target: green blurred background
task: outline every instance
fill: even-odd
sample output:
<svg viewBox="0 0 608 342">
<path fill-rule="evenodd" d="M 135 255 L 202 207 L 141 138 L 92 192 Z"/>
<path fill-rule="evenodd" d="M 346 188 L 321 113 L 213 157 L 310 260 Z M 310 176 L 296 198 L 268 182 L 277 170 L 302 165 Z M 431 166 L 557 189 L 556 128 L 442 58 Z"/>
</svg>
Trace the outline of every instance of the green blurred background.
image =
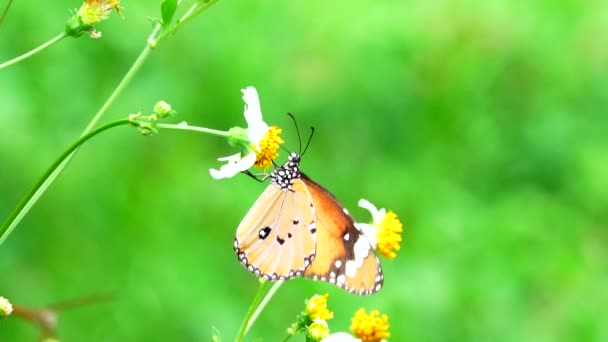
<svg viewBox="0 0 608 342">
<path fill-rule="evenodd" d="M 317 130 L 301 168 L 333 192 L 360 222 L 369 220 L 368 212 L 356 207 L 359 197 L 396 212 L 404 224 L 404 243 L 396 260 L 384 260 L 385 288 L 372 297 L 355 297 L 332 286 L 299 279 L 284 284 L 250 333 L 248 340 L 278 341 L 311 294 L 328 292 L 335 318 L 329 322 L 332 331 L 345 331 L 356 308 L 378 309 L 390 315 L 392 341 L 498 340 L 503 341 L 608 340 L 608 114 L 608 1 L 477 1 L 454 3 L 446 1 L 270 1 L 220 1 L 157 48 L 103 121 L 123 117 L 165 99 L 181 114 L 174 120 L 219 129 L 245 124 L 240 90 L 251 84 L 258 89 L 266 121 L 283 127 L 286 148 L 297 149 L 297 137 L 286 112 L 294 113 L 302 127 L 314 126 Z M 64 341 L 207 341 L 215 326 L 226 340 L 232 340 L 257 288 L 256 279 L 239 264 L 231 248 L 236 226 L 265 186 L 243 176 L 221 181 L 211 179 L 207 169 L 220 166 L 215 159 L 235 152 L 223 139 L 189 132 L 166 131 L 146 138 L 123 126 L 88 143 L 0 249 L 0 293 L 16 303 L 34 307 L 95 293 L 115 293 L 116 299 L 60 313 L 59 336 Z M 125 21 L 115 16 L 98 26 L 102 39 L 67 39 L 32 58 L 0 72 L 0 213 L 4 219 L 59 153 L 77 137 L 120 80 L 144 45 L 151 26 L 147 16 L 159 16 L 159 1 L 123 1 Z M 31 49 L 60 32 L 69 10 L 80 6 L 76 0 L 38 2 L 15 1 L 0 30 L 0 62 Z M 0 321 L 0 341 L 36 341 L 39 331 L 20 319 Z"/>
</svg>

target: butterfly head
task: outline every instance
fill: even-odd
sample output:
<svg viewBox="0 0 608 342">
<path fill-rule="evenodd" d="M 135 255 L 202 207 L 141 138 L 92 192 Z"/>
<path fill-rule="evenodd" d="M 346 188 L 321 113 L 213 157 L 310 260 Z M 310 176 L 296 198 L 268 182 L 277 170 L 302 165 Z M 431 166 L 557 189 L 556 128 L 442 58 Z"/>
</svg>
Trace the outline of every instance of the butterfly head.
<svg viewBox="0 0 608 342">
<path fill-rule="evenodd" d="M 276 168 L 275 169 L 270 176 L 273 183 L 279 186 L 283 189 L 291 189 L 292 185 L 295 180 L 300 178 L 300 172 L 299 165 L 301 158 L 299 154 L 295 153 L 291 153 L 288 158 L 288 161 L 281 166 Z"/>
</svg>

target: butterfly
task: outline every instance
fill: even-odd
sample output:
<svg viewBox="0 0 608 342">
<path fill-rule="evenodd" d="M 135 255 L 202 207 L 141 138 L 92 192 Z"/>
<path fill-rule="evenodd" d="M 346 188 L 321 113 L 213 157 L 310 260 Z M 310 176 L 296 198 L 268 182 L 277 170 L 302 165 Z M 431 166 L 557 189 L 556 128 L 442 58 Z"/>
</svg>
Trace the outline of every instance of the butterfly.
<svg viewBox="0 0 608 342">
<path fill-rule="evenodd" d="M 240 262 L 251 272 L 257 276 L 269 280 L 284 280 L 296 277 L 302 277 L 331 283 L 357 295 L 367 295 L 377 292 L 383 285 L 383 274 L 379 260 L 368 239 L 356 227 L 353 219 L 346 210 L 331 193 L 300 171 L 300 154 L 291 153 L 286 163 L 275 168 L 269 176 L 271 182 L 257 200 L 238 226 L 234 243 L 234 248 Z"/>
</svg>

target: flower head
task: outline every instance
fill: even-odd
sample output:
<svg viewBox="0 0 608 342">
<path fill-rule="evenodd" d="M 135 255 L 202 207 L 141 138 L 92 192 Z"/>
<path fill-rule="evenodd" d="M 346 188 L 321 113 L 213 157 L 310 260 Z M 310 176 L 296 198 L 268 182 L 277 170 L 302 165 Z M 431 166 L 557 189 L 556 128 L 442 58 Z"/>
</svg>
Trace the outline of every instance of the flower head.
<svg viewBox="0 0 608 342">
<path fill-rule="evenodd" d="M 81 18 L 83 23 L 87 25 L 94 25 L 108 18 L 110 13 L 114 9 L 121 16 L 119 0 L 85 0 L 85 1 L 80 8 L 76 14 Z"/>
<path fill-rule="evenodd" d="M 307 333 L 307 341 L 321 341 L 329 335 L 329 328 L 327 322 L 324 320 L 317 318 L 313 322 L 308 328 Z"/>
<path fill-rule="evenodd" d="M 280 145 L 283 141 L 279 136 L 282 130 L 274 126 L 269 126 L 263 121 L 258 94 L 254 87 L 250 86 L 242 90 L 245 103 L 244 115 L 248 125 L 247 130 L 239 127 L 234 127 L 230 130 L 228 135 L 229 141 L 232 145 L 240 147 L 242 151 L 234 155 L 218 159 L 218 160 L 229 162 L 218 170 L 212 169 L 210 171 L 212 177 L 218 179 L 231 177 L 254 166 L 266 169 L 278 155 L 277 151 Z"/>
<path fill-rule="evenodd" d="M 101 37 L 101 33 L 95 30 L 94 25 L 108 18 L 112 10 L 114 10 L 122 17 L 119 0 L 86 0 L 71 18 L 67 20 L 65 30 L 67 34 L 74 37 L 78 37 L 85 32 L 88 32 L 89 36 L 95 39 Z"/>
<path fill-rule="evenodd" d="M 400 243 L 402 239 L 401 235 L 402 231 L 402 225 L 394 212 L 381 208 L 379 211 L 372 203 L 362 198 L 359 202 L 359 206 L 369 210 L 372 216 L 372 224 L 361 223 L 357 223 L 357 227 L 364 233 L 369 240 L 373 248 L 383 256 L 391 259 L 396 257 L 396 253 L 400 248 Z"/>
<path fill-rule="evenodd" d="M 388 316 L 385 314 L 380 314 L 378 310 L 371 311 L 368 315 L 363 308 L 362 308 L 357 311 L 352 319 L 350 328 L 354 335 L 361 339 L 362 342 L 378 342 L 383 341 L 391 335 L 388 331 L 390 326 L 388 322 Z"/>
<path fill-rule="evenodd" d="M 325 321 L 333 318 L 334 313 L 327 308 L 327 301 L 328 295 L 327 293 L 323 295 L 315 295 L 308 300 L 306 304 L 306 308 L 305 311 L 308 316 L 313 320 L 317 319 L 321 319 Z"/>
<path fill-rule="evenodd" d="M 0 295 L 0 317 L 5 316 L 7 316 L 11 314 L 13 310 L 12 304 L 4 297 L 1 297 Z"/>
<path fill-rule="evenodd" d="M 259 143 L 260 147 L 256 152 L 256 160 L 254 166 L 261 169 L 267 169 L 271 165 L 273 160 L 278 156 L 278 150 L 280 146 L 284 141 L 278 136 L 282 131 L 281 129 L 275 126 L 271 126 L 267 131 Z"/>
</svg>

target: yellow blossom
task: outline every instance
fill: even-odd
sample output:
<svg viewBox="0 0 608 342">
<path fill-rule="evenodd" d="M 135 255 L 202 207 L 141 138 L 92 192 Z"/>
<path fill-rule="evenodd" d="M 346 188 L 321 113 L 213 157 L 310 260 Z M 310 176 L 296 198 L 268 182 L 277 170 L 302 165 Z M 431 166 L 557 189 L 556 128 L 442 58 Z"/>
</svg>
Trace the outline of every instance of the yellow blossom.
<svg viewBox="0 0 608 342">
<path fill-rule="evenodd" d="M 379 225 L 377 235 L 378 239 L 377 250 L 380 254 L 387 258 L 391 258 L 392 259 L 396 257 L 396 253 L 394 252 L 400 250 L 400 243 L 402 239 L 401 235 L 402 231 L 402 225 L 394 212 L 390 211 L 389 210 Z"/>
<path fill-rule="evenodd" d="M 315 295 L 308 300 L 306 304 L 305 312 L 312 320 L 319 319 L 326 321 L 333 318 L 334 313 L 327 308 L 327 301 L 328 295 L 327 293 L 323 295 Z"/>
<path fill-rule="evenodd" d="M 283 131 L 281 129 L 275 126 L 270 126 L 262 138 L 259 143 L 260 149 L 258 152 L 255 147 L 256 146 L 252 146 L 256 153 L 256 160 L 254 166 L 258 168 L 267 169 L 271 165 L 273 160 L 278 156 L 278 150 L 280 146 L 284 141 L 280 138 L 279 134 Z"/>
<path fill-rule="evenodd" d="M 80 8 L 77 13 L 77 14 L 82 20 L 84 24 L 90 25 L 94 25 L 108 18 L 110 13 L 112 9 L 115 9 L 118 14 L 122 16 L 120 12 L 120 5 L 119 0 L 85 0 L 85 1 Z"/>
<path fill-rule="evenodd" d="M 390 326 L 388 322 L 388 316 L 385 314 L 380 315 L 378 310 L 371 311 L 368 315 L 365 311 L 365 309 L 361 308 L 355 314 L 352 320 L 350 329 L 356 337 L 360 338 L 362 342 L 379 342 L 384 340 L 390 336 L 388 330 Z"/>
<path fill-rule="evenodd" d="M 390 211 L 387 212 L 385 208 L 377 209 L 372 203 L 362 198 L 359 202 L 359 206 L 369 210 L 372 216 L 372 224 L 361 223 L 357 223 L 357 227 L 362 231 L 369 240 L 371 245 L 378 253 L 384 257 L 392 259 L 396 257 L 396 253 L 400 248 L 400 244 L 402 240 L 401 234 L 403 230 L 403 226 L 394 212 Z"/>
</svg>

